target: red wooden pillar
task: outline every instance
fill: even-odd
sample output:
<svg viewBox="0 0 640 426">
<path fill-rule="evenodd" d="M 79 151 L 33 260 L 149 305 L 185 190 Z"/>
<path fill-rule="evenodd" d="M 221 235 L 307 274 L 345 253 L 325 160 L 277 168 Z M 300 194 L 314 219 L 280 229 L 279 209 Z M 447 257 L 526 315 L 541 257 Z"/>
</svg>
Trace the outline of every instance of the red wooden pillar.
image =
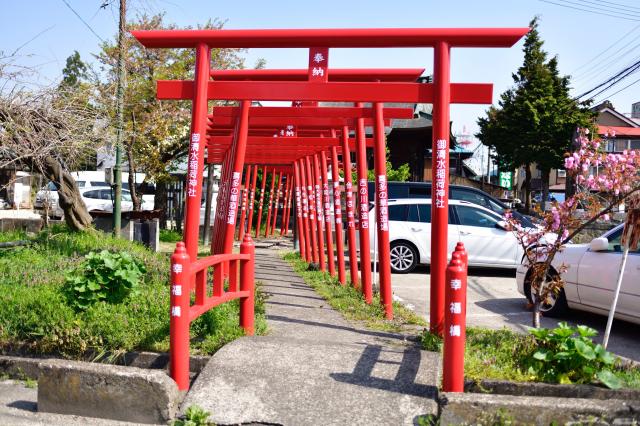
<svg viewBox="0 0 640 426">
<path fill-rule="evenodd" d="M 283 173 L 281 171 L 278 178 L 278 184 L 276 192 L 275 191 L 274 210 L 273 219 L 269 234 L 269 235 L 273 235 L 276 226 L 278 213 L 280 204 L 280 199 L 282 195 L 282 184 Z"/>
<path fill-rule="evenodd" d="M 372 299 L 371 262 L 369 232 L 369 217 L 368 213 L 369 209 L 368 190 L 368 175 L 366 153 L 366 139 L 364 122 L 364 118 L 357 119 L 356 136 L 356 147 L 358 186 L 358 206 L 360 249 L 360 268 L 362 284 L 362 291 L 366 302 L 370 304 Z M 358 103 L 357 107 L 363 107 L 363 103 Z"/>
<path fill-rule="evenodd" d="M 241 212 L 240 219 L 238 236 L 238 240 L 242 242 L 244 240 L 245 226 L 245 222 L 247 209 L 247 205 L 249 196 L 249 188 L 251 180 L 251 166 L 245 166 L 245 182 L 244 187 L 242 193 L 243 194 L 242 199 Z"/>
<path fill-rule="evenodd" d="M 328 181 L 328 172 L 326 151 L 322 151 L 320 154 L 321 168 L 321 176 L 324 210 L 324 216 L 325 230 L 328 265 L 330 276 L 335 277 L 336 273 L 335 266 L 335 260 L 333 248 L 333 241 L 331 221 L 331 200 Z"/>
<path fill-rule="evenodd" d="M 286 175 L 285 186 L 285 192 L 284 199 L 282 221 L 281 219 L 280 235 L 282 236 L 286 234 L 287 227 L 289 219 L 291 192 L 292 194 L 292 180 L 290 175 Z"/>
<path fill-rule="evenodd" d="M 380 282 L 380 290 L 381 302 L 384 307 L 387 319 L 393 319 L 392 293 L 390 259 L 388 209 L 388 192 L 387 188 L 385 136 L 383 110 L 383 103 L 374 103 L 375 118 L 374 125 L 374 138 L 375 184 L 376 189 L 375 194 L 376 199 L 378 259 Z"/>
<path fill-rule="evenodd" d="M 358 265 L 356 241 L 355 218 L 355 204 L 353 196 L 352 171 L 349 143 L 348 139 L 349 133 L 348 127 L 344 126 L 342 132 L 342 157 L 344 176 L 347 223 L 347 236 L 349 252 L 350 274 L 351 282 L 354 287 L 358 289 L 360 282 L 358 272 Z"/>
<path fill-rule="evenodd" d="M 303 218 L 303 229 L 305 236 L 305 249 L 306 255 L 305 259 L 307 263 L 311 263 L 313 259 L 313 252 L 311 238 L 312 233 L 311 230 L 311 222 L 309 219 L 309 203 L 307 187 L 306 170 L 305 160 L 301 158 L 298 162 L 298 167 L 301 180 L 300 179 L 302 196 Z"/>
<path fill-rule="evenodd" d="M 346 285 L 346 278 L 344 252 L 344 244 L 342 220 L 341 195 L 339 177 L 339 167 L 337 149 L 334 145 L 331 149 L 331 168 L 332 172 L 333 194 L 334 219 L 335 223 L 336 246 L 338 270 L 338 277 L 339 281 L 342 285 Z"/>
<path fill-rule="evenodd" d="M 228 174 L 231 153 L 228 149 L 224 156 L 223 162 L 221 166 L 220 181 L 219 191 L 216 200 L 216 214 L 214 222 L 214 238 L 212 238 L 211 247 L 211 252 L 215 254 L 221 253 L 222 247 L 223 233 L 221 230 L 224 224 L 223 220 L 224 214 L 224 205 L 227 205 L 225 200 L 227 180 L 229 173 Z"/>
<path fill-rule="evenodd" d="M 318 245 L 320 269 L 322 272 L 326 271 L 325 248 L 324 223 L 324 215 L 322 205 L 322 195 L 320 187 L 321 180 L 318 154 L 314 154 L 313 159 L 313 169 L 312 171 L 314 179 L 314 184 L 316 207 L 317 228 L 318 236 Z"/>
<path fill-rule="evenodd" d="M 435 177 L 432 188 L 432 216 L 430 296 L 430 331 L 442 337 L 444 322 L 444 305 L 445 271 L 447 266 L 448 232 L 448 197 L 449 175 L 449 149 L 450 79 L 450 49 L 448 44 L 444 42 L 437 42 L 434 49 L 434 92 L 433 115 L 433 136 L 432 155 L 434 166 Z"/>
<path fill-rule="evenodd" d="M 241 110 L 239 122 L 236 133 L 237 141 L 236 147 L 232 161 L 231 177 L 229 181 L 229 203 L 226 210 L 226 225 L 224 228 L 224 244 L 223 253 L 232 253 L 238 204 L 240 197 L 240 187 L 247 143 L 249 120 L 249 110 L 252 102 L 244 99 L 241 103 Z"/>
<path fill-rule="evenodd" d="M 170 320 L 170 374 L 180 390 L 187 390 L 189 386 L 189 347 L 190 343 L 189 332 L 190 322 L 189 318 L 190 300 L 190 259 L 187 253 L 183 242 L 178 242 L 171 258 Z"/>
<path fill-rule="evenodd" d="M 304 160 L 306 169 L 307 189 L 309 212 L 309 228 L 311 235 L 311 248 L 313 256 L 313 262 L 319 264 L 317 230 L 316 209 L 315 192 L 314 192 L 311 168 L 311 161 L 308 155 Z"/>
<path fill-rule="evenodd" d="M 206 131 L 208 106 L 207 95 L 207 85 L 209 80 L 210 64 L 210 47 L 204 43 L 197 43 L 196 48 L 195 77 L 195 90 L 192 105 L 191 127 L 188 159 L 187 180 L 187 193 L 185 211 L 185 219 L 183 237 L 188 256 L 193 260 L 197 259 L 199 232 L 200 211 L 202 188 L 202 175 L 204 167 L 204 150 L 206 143 Z"/>
<path fill-rule="evenodd" d="M 248 215 L 247 234 L 251 234 L 252 225 L 254 208 L 255 197 L 257 178 L 258 167 L 256 164 L 253 168 L 252 180 L 251 185 L 249 198 Z"/>
<path fill-rule="evenodd" d="M 297 233 L 300 256 L 301 258 L 306 259 L 306 247 L 305 236 L 302 211 L 303 209 L 302 205 L 301 186 L 300 176 L 298 164 L 296 160 L 293 164 L 294 169 L 295 191 L 295 197 L 296 201 L 295 206 L 295 213 L 297 217 L 296 223 L 297 229 Z"/>
<path fill-rule="evenodd" d="M 260 228 L 261 224 L 263 207 L 264 203 L 266 185 L 267 171 L 266 166 L 263 166 L 261 184 L 261 190 L 258 209 L 258 214 L 257 221 L 256 225 L 255 238 L 259 237 Z"/>
<path fill-rule="evenodd" d="M 269 197 L 268 204 L 267 217 L 265 231 L 264 236 L 267 237 L 269 229 L 272 212 L 274 193 L 275 184 L 276 176 L 275 167 L 271 174 L 271 179 Z"/>
</svg>

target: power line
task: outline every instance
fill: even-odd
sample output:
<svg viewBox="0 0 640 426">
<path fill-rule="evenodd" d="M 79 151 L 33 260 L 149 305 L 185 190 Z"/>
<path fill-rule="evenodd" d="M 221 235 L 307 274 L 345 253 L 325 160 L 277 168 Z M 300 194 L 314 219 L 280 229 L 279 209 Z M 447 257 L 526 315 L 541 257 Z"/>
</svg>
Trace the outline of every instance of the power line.
<svg viewBox="0 0 640 426">
<path fill-rule="evenodd" d="M 611 58 L 622 49 L 620 49 L 602 60 L 596 67 L 587 72 L 582 74 L 575 79 L 582 81 L 581 85 L 586 85 L 604 72 L 610 69 L 612 63 L 616 64 L 621 63 L 626 56 L 632 53 L 640 47 L 640 42 L 623 53 L 614 58 Z M 635 57 L 631 60 L 634 62 L 639 58 Z M 640 35 L 633 40 L 634 41 L 640 37 Z M 625 45 L 623 48 L 627 46 Z"/>
<path fill-rule="evenodd" d="M 575 98 L 579 99 L 599 89 L 604 86 L 609 85 L 588 99 L 592 99 L 596 96 L 612 87 L 622 81 L 629 76 L 640 69 L 640 61 L 638 61 L 631 65 L 632 66 L 627 67 L 605 81 L 586 92 Z"/>
<path fill-rule="evenodd" d="M 105 42 L 105 40 L 97 34 L 89 24 L 75 11 L 67 1 L 68 0 L 61 0 L 80 20 L 100 41 Z"/>
<path fill-rule="evenodd" d="M 633 28 L 628 32 L 605 49 L 599 53 L 587 62 L 575 69 L 573 71 L 571 74 L 574 74 L 581 69 L 590 64 L 595 60 L 604 54 L 609 50 L 619 43 L 629 35 L 635 31 L 639 28 L 640 28 L 640 24 L 639 24 Z"/>
<path fill-rule="evenodd" d="M 599 2 L 595 2 L 591 0 L 576 0 L 582 3 L 588 3 L 584 6 L 600 10 L 610 11 L 616 13 L 628 13 L 637 14 L 640 10 L 640 9 L 629 7 L 623 8 L 616 6 L 608 6 Z M 594 4 L 597 6 L 602 6 L 602 8 L 588 5 L 590 4 Z M 563 0 L 566 1 L 568 0 Z"/>
<path fill-rule="evenodd" d="M 593 10 L 581 8 L 573 6 L 570 6 L 565 4 L 557 3 L 547 0 L 539 0 L 539 1 L 559 6 L 575 10 L 578 10 L 596 14 L 601 15 L 622 19 L 633 21 L 640 21 L 640 19 L 636 18 L 631 18 L 623 16 L 608 14 L 609 13 L 598 12 Z"/>
<path fill-rule="evenodd" d="M 614 94 L 607 95 L 607 97 L 611 97 L 614 96 L 619 93 L 636 84 L 639 82 L 640 82 L 640 79 L 638 79 L 633 82 L 619 90 L 613 93 Z"/>
<path fill-rule="evenodd" d="M 619 3 L 612 2 L 604 0 L 598 0 L 599 3 L 601 3 L 609 4 L 614 5 L 609 7 L 620 9 L 623 9 L 640 10 L 640 9 L 627 5 L 626 5 Z M 589 1 L 587 0 L 581 0 L 584 1 Z M 616 7 L 616 6 L 620 6 L 621 7 Z"/>
</svg>

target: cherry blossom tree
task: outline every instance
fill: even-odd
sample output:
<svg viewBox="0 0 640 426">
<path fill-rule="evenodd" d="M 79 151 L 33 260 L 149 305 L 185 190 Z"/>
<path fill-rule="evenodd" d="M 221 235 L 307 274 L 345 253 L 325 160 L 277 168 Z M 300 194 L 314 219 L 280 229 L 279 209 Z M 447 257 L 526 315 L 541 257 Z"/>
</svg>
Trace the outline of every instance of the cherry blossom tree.
<svg viewBox="0 0 640 426">
<path fill-rule="evenodd" d="M 605 149 L 608 136 L 615 137 L 615 134 L 605 135 L 605 140 L 595 137 L 590 139 L 588 130 L 579 128 L 577 141 L 579 148 L 576 152 L 565 155 L 564 164 L 569 179 L 574 179 L 576 186 L 576 193 L 562 202 L 553 202 L 550 211 L 540 212 L 541 221 L 536 228 L 524 228 L 508 212 L 506 218 L 508 225 L 513 231 L 519 243 L 524 249 L 527 264 L 531 266 L 526 280 L 530 288 L 530 295 L 533 306 L 533 327 L 540 328 L 540 308 L 543 303 L 551 303 L 551 298 L 559 294 L 564 284 L 562 274 L 568 269 L 564 264 L 557 270 L 552 269 L 551 264 L 559 251 L 583 230 L 599 220 L 609 221 L 612 213 L 616 208 L 640 192 L 640 150 L 626 150 L 621 153 L 607 153 Z"/>
</svg>

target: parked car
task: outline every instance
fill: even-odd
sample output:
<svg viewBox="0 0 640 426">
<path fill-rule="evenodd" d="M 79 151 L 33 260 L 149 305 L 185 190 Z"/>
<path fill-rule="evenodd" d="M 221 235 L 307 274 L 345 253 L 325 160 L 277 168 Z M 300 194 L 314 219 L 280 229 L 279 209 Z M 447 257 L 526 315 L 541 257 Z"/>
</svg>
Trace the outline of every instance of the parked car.
<svg viewBox="0 0 640 426">
<path fill-rule="evenodd" d="M 610 310 L 621 260 L 622 251 L 620 241 L 623 228 L 622 224 L 585 244 L 569 244 L 554 257 L 548 279 L 552 278 L 563 264 L 569 267 L 563 275 L 565 283 L 563 289 L 556 295 L 552 295 L 546 303 L 542 304 L 541 311 L 550 316 L 560 315 L 569 308 L 607 315 Z M 640 324 L 640 250 L 629 251 L 615 316 L 616 318 Z M 516 277 L 518 291 L 530 301 L 532 300 L 529 280 L 531 265 L 525 262 L 518 267 Z"/>
<path fill-rule="evenodd" d="M 448 250 L 449 255 L 454 249 L 457 242 L 462 240 L 468 253 L 469 266 L 508 268 L 517 268 L 523 255 L 523 251 L 512 232 L 507 230 L 507 225 L 500 215 L 486 208 L 470 202 L 458 200 L 449 200 Z M 388 201 L 391 268 L 394 273 L 409 273 L 419 264 L 429 264 L 431 255 L 431 198 L 405 198 Z M 376 209 L 372 208 L 369 213 L 371 228 L 373 229 Z M 373 246 L 375 232 L 370 232 L 371 248 Z"/>
<path fill-rule="evenodd" d="M 80 192 L 86 206 L 89 211 L 103 211 L 112 212 L 114 203 L 113 198 L 113 192 L 111 188 L 102 189 L 92 188 L 87 188 L 80 190 Z M 130 191 L 122 189 L 122 193 L 121 212 L 133 211 L 133 204 Z M 152 210 L 154 205 L 149 205 L 148 201 L 142 200 L 142 210 Z"/>
<path fill-rule="evenodd" d="M 62 217 L 63 212 L 58 203 L 59 198 L 58 191 L 58 185 L 54 182 L 49 182 L 46 186 L 40 189 L 36 194 L 34 205 L 35 209 L 44 209 L 46 204 L 51 216 L 58 217 Z M 94 181 L 76 180 L 76 183 L 80 191 L 89 188 L 110 188 L 107 183 L 99 181 Z"/>
<path fill-rule="evenodd" d="M 449 196 L 450 200 L 461 200 L 476 204 L 486 208 L 503 217 L 505 211 L 511 208 L 503 202 L 489 194 L 476 188 L 472 187 L 457 185 L 449 185 Z M 431 182 L 393 182 L 388 182 L 388 199 L 418 198 L 431 199 Z M 530 217 L 513 210 L 512 214 L 514 218 L 519 220 L 522 226 L 527 227 L 533 227 L 534 225 Z M 368 188 L 369 192 L 369 198 L 373 200 L 375 187 L 374 182 L 369 182 Z"/>
</svg>

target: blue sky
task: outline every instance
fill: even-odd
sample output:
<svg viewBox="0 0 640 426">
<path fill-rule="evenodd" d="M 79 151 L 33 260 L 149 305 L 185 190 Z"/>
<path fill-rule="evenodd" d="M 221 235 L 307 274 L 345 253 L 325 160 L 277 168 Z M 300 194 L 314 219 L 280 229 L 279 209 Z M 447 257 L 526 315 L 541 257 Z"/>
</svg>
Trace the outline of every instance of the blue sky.
<svg viewBox="0 0 640 426">
<path fill-rule="evenodd" d="M 552 55 L 558 55 L 561 73 L 575 75 L 576 94 L 592 87 L 608 78 L 624 66 L 640 59 L 640 3 L 634 0 L 549 0 L 576 8 L 564 7 L 539 0 L 456 0 L 438 1 L 428 0 L 356 1 L 320 0 L 292 1 L 270 0 L 257 1 L 171 0 L 129 0 L 129 18 L 139 13 L 166 12 L 166 20 L 182 26 L 202 24 L 209 18 L 227 19 L 226 28 L 418 27 L 525 27 L 533 16 L 540 15 L 540 30 L 547 51 Z M 64 0 L 4 1 L 0 29 L 0 50 L 7 54 L 22 46 L 18 53 L 17 63 L 38 67 L 42 82 L 58 82 L 67 56 L 77 49 L 84 60 L 92 61 L 91 53 L 98 52 L 99 38 L 114 39 L 117 29 L 117 0 L 104 9 L 100 9 L 101 0 L 65 0 L 90 25 L 98 36 L 94 35 L 65 4 Z M 509 49 L 453 49 L 452 54 L 452 82 L 485 82 L 494 84 L 494 101 L 512 83 L 511 75 L 522 62 L 522 42 Z M 432 68 L 432 53 L 430 49 L 335 49 L 330 54 L 330 66 L 343 68 L 364 67 L 425 67 L 428 74 Z M 249 67 L 260 57 L 267 59 L 267 68 L 306 67 L 307 52 L 302 50 L 254 49 L 247 54 Z M 464 126 L 473 133 L 477 128 L 475 122 L 487 107 L 480 105 L 452 106 L 453 132 L 460 132 Z M 630 112 L 632 103 L 640 101 L 640 82 L 613 96 L 601 95 L 596 100 L 610 99 L 619 112 Z M 608 92 L 612 94 L 640 77 L 638 72 Z M 611 11 L 618 12 L 628 19 L 603 15 Z M 574 8 L 601 9 L 599 14 L 578 10 Z"/>
</svg>

